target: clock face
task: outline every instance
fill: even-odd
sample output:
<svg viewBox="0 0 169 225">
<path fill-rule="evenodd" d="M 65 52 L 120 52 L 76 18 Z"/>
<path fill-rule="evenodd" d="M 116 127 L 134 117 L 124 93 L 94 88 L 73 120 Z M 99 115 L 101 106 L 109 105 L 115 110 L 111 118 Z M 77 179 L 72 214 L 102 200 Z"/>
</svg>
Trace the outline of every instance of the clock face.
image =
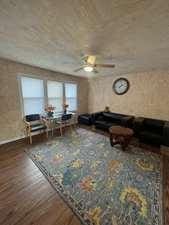
<svg viewBox="0 0 169 225">
<path fill-rule="evenodd" d="M 116 80 L 113 85 L 113 89 L 117 95 L 118 94 L 121 95 L 127 92 L 129 88 L 129 81 L 125 78 L 120 78 Z"/>
</svg>

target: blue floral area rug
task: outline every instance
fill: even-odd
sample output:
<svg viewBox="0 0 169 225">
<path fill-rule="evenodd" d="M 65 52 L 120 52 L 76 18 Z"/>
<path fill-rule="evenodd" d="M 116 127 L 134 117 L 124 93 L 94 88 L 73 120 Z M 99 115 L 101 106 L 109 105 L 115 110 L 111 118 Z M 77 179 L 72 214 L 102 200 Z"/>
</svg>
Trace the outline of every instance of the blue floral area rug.
<svg viewBox="0 0 169 225">
<path fill-rule="evenodd" d="M 73 132 L 68 132 L 62 137 L 58 137 L 45 143 L 36 146 L 26 151 L 31 158 L 65 201 L 79 217 L 82 223 L 88 225 L 162 225 L 162 172 L 161 165 L 162 161 L 158 155 L 137 147 L 130 145 L 128 151 L 124 152 L 118 147 L 110 147 L 109 138 L 102 135 L 80 128 Z"/>
</svg>

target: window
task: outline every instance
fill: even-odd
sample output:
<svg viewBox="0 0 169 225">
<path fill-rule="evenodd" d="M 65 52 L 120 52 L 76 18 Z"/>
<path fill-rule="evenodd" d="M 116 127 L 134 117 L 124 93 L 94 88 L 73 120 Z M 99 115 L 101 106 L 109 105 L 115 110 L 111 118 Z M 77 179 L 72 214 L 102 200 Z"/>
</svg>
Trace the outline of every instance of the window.
<svg viewBox="0 0 169 225">
<path fill-rule="evenodd" d="M 66 104 L 70 105 L 69 106 L 68 110 L 71 111 L 76 111 L 77 109 L 77 84 L 67 83 L 65 83 L 65 96 Z"/>
<path fill-rule="evenodd" d="M 68 110 L 69 111 L 76 111 L 77 109 L 77 84 L 71 83 L 65 83 L 54 81 L 47 81 L 42 79 L 38 79 L 30 77 L 21 76 L 20 80 L 22 93 L 22 98 L 24 115 L 35 114 L 44 114 L 45 107 L 48 105 L 51 105 L 55 107 L 55 111 L 56 113 L 64 111 L 63 110 L 63 104 L 64 102 L 69 105 Z"/>
<path fill-rule="evenodd" d="M 48 101 L 48 105 L 51 105 L 55 107 L 55 112 L 59 112 L 63 111 L 63 84 L 61 82 L 51 81 L 47 81 L 47 89 Z"/>
<path fill-rule="evenodd" d="M 21 85 L 22 89 L 23 103 L 24 113 L 25 115 L 32 114 L 36 114 L 34 113 L 41 114 L 44 110 L 44 91 L 43 80 L 31 78 L 25 77 L 21 77 Z"/>
</svg>

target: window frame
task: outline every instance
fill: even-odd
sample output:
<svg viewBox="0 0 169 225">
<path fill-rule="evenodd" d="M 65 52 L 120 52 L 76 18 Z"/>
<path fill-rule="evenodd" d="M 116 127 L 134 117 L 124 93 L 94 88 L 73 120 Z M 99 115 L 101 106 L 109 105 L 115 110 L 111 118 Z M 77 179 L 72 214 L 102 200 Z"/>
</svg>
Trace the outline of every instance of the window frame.
<svg viewBox="0 0 169 225">
<path fill-rule="evenodd" d="M 21 78 L 24 77 L 36 79 L 43 80 L 44 96 L 44 106 L 47 106 L 49 102 L 48 101 L 47 85 L 47 81 L 52 81 L 62 83 L 63 87 L 63 99 L 62 97 L 63 104 L 65 103 L 66 99 L 65 84 L 75 84 L 77 88 L 77 92 L 76 103 L 77 109 L 74 111 L 70 111 L 76 113 L 77 113 L 79 109 L 79 99 L 78 95 L 79 91 L 79 86 L 78 82 L 72 81 L 67 80 L 63 81 L 59 79 L 57 80 L 55 79 L 45 78 L 41 76 L 31 74 L 27 74 L 19 73 L 17 77 L 18 85 L 19 97 L 20 101 L 20 105 L 22 118 L 25 116 L 24 107 L 24 100 L 22 92 L 22 89 Z"/>
</svg>

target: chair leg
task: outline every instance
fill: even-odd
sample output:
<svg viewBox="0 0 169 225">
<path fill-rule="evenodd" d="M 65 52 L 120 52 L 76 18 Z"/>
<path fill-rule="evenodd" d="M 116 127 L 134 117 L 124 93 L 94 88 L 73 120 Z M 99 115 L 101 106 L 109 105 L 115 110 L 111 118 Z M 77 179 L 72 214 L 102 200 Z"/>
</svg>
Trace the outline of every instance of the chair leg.
<svg viewBox="0 0 169 225">
<path fill-rule="evenodd" d="M 46 137 L 48 140 L 48 128 L 46 131 Z"/>
<path fill-rule="evenodd" d="M 26 129 L 26 138 L 30 137 L 29 136 L 28 133 L 28 129 Z"/>
<path fill-rule="evenodd" d="M 30 144 L 32 144 L 32 136 L 30 131 L 29 134 Z"/>
<path fill-rule="evenodd" d="M 71 126 L 71 132 L 73 132 L 73 125 L 71 123 L 70 128 Z"/>
<path fill-rule="evenodd" d="M 76 129 L 76 123 L 73 124 L 74 129 Z"/>
<path fill-rule="evenodd" d="M 29 127 L 27 130 L 27 138 L 29 135 L 29 140 L 30 144 L 32 144 L 32 140 L 31 129 Z"/>
<path fill-rule="evenodd" d="M 52 138 L 54 134 L 54 127 L 52 127 L 51 130 L 52 134 Z"/>
<path fill-rule="evenodd" d="M 78 133 L 78 132 L 77 129 L 78 131 L 77 127 L 78 129 L 77 124 L 74 123 L 73 125 L 74 131 L 77 135 Z"/>
<path fill-rule="evenodd" d="M 60 126 L 60 134 L 62 137 L 62 126 Z"/>
</svg>

